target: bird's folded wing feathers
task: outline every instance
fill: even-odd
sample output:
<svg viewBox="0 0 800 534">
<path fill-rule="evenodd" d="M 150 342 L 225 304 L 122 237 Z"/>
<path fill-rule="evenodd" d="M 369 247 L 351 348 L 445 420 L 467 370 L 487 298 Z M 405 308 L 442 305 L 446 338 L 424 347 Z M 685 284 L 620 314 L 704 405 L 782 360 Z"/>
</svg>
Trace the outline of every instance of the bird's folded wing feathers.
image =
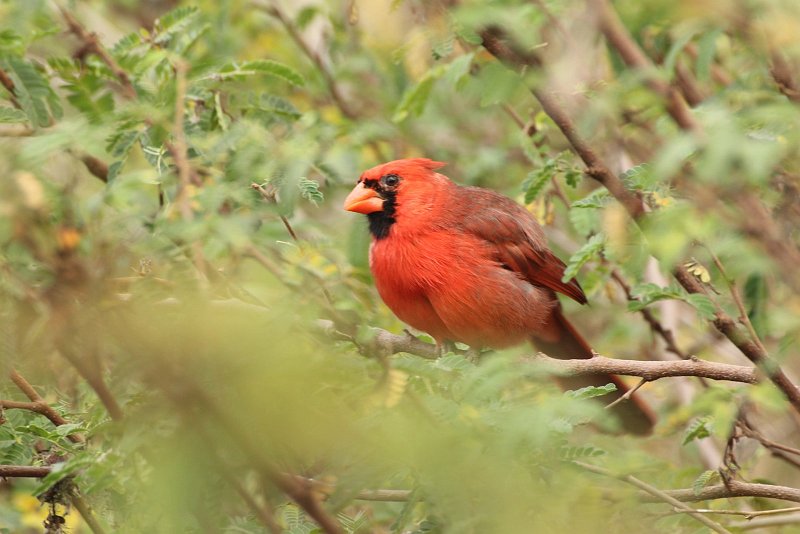
<svg viewBox="0 0 800 534">
<path fill-rule="evenodd" d="M 562 279 L 566 265 L 546 248 L 546 241 L 542 229 L 529 213 L 517 203 L 501 195 L 485 190 L 474 188 L 462 188 L 462 193 L 470 196 L 470 202 L 461 205 L 468 205 L 472 208 L 460 218 L 459 229 L 487 241 L 496 251 L 496 260 L 505 267 L 519 274 L 530 283 L 537 286 L 546 287 L 566 295 L 580 303 L 586 303 L 586 297 L 577 280 L 573 279 L 565 283 Z"/>
</svg>

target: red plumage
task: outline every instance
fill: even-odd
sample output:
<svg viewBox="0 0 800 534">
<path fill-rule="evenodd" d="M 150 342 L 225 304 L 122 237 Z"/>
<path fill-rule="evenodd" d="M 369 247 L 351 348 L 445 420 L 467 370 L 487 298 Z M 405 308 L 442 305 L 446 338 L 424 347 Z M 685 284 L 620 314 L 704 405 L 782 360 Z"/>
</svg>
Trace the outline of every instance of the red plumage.
<svg viewBox="0 0 800 534">
<path fill-rule="evenodd" d="M 429 333 L 437 342 L 458 341 L 477 347 L 506 347 L 531 339 L 548 355 L 560 358 L 591 358 L 591 348 L 562 315 L 556 291 L 583 303 L 587 300 L 577 281 L 561 282 L 565 266 L 548 248 L 543 230 L 525 209 L 507 197 L 486 189 L 459 186 L 435 170 L 445 164 L 427 159 L 404 159 L 379 165 L 363 173 L 356 187 L 345 201 L 345 209 L 369 215 L 373 240 L 370 252 L 370 265 L 379 293 L 384 301 L 399 318 L 413 327 Z M 630 402 L 618 404 L 618 412 L 626 429 L 639 434 L 649 433 L 654 417 L 635 395 Z M 562 384 L 569 388 L 617 383 L 617 397 L 627 390 L 618 377 L 599 375 L 561 379 Z"/>
</svg>

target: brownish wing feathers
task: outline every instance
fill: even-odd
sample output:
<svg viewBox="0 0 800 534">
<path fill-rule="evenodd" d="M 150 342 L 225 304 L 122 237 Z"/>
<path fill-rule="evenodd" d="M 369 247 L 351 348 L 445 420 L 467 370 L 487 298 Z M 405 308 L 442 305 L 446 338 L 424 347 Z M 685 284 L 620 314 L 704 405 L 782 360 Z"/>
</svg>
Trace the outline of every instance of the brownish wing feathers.
<svg viewBox="0 0 800 534">
<path fill-rule="evenodd" d="M 566 283 L 561 281 L 566 265 L 547 248 L 545 236 L 540 226 L 527 211 L 515 202 L 501 195 L 485 189 L 460 186 L 456 205 L 465 211 L 458 219 L 461 229 L 477 236 L 492 244 L 496 249 L 497 261 L 509 269 L 520 274 L 531 284 L 548 288 L 566 295 L 580 303 L 586 303 L 586 297 L 577 280 L 573 279 Z"/>
</svg>

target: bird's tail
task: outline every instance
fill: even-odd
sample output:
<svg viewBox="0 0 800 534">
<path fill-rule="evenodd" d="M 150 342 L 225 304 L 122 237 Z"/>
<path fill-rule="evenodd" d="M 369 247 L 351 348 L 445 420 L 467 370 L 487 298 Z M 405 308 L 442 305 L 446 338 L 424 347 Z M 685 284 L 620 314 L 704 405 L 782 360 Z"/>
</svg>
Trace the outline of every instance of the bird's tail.
<svg viewBox="0 0 800 534">
<path fill-rule="evenodd" d="M 587 359 L 592 357 L 593 352 L 590 346 L 562 314 L 559 305 L 554 310 L 545 330 L 533 336 L 533 340 L 537 348 L 549 356 L 561 359 Z M 625 431 L 639 435 L 649 435 L 655 423 L 655 415 L 639 396 L 634 394 L 628 399 L 621 402 L 612 408 L 613 412 L 618 415 Z M 568 391 L 590 386 L 602 386 L 613 382 L 617 388 L 616 392 L 597 398 L 605 403 L 609 403 L 625 394 L 630 388 L 624 384 L 618 376 L 607 374 L 598 374 L 570 377 L 562 377 L 558 379 L 559 385 Z"/>
</svg>

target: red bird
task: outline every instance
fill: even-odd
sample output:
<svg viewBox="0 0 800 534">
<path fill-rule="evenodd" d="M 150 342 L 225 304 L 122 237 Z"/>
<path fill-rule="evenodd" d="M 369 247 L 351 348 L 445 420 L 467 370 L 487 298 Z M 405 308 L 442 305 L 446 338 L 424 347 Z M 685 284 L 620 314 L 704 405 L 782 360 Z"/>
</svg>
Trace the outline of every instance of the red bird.
<svg viewBox="0 0 800 534">
<path fill-rule="evenodd" d="M 474 347 L 502 348 L 532 339 L 540 350 L 556 358 L 590 358 L 593 351 L 562 314 L 556 291 L 584 304 L 587 298 L 577 281 L 562 282 L 565 264 L 548 249 L 543 229 L 525 209 L 510 199 L 487 189 L 459 186 L 435 171 L 445 163 L 420 158 L 397 160 L 377 166 L 364 172 L 344 203 L 344 209 L 367 215 L 371 234 L 370 265 L 379 294 L 391 310 L 404 322 L 431 335 L 440 347 L 445 341 L 459 341 Z M 649 434 L 655 420 L 651 411 L 634 395 L 630 401 L 621 403 L 616 408 L 626 430 L 639 434 Z M 562 379 L 562 385 L 571 389 L 614 382 L 617 386 L 616 398 L 628 390 L 613 374 Z"/>
</svg>

